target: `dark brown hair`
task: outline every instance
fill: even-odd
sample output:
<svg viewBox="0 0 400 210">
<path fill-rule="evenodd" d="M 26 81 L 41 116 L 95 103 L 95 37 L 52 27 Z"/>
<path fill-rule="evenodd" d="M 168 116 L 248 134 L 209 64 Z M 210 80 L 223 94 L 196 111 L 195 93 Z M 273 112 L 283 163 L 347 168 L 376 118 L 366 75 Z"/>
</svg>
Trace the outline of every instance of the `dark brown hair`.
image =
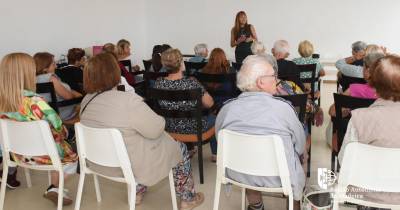
<svg viewBox="0 0 400 210">
<path fill-rule="evenodd" d="M 390 55 L 382 58 L 375 62 L 370 69 L 370 77 L 369 84 L 376 89 L 376 91 L 379 97 L 386 100 L 391 100 L 396 102 L 400 100 L 400 57 L 392 55 Z"/>
<path fill-rule="evenodd" d="M 172 48 L 167 50 L 161 54 L 161 61 L 164 68 L 166 69 L 168 73 L 175 73 L 179 72 L 181 65 L 183 61 L 183 57 L 181 53 L 178 49 L 172 49 Z"/>
<path fill-rule="evenodd" d="M 230 65 L 228 61 L 227 60 L 225 53 L 221 48 L 216 48 L 211 51 L 210 57 L 206 66 L 204 67 L 202 71 L 205 73 L 214 74 L 224 74 L 228 73 Z"/>
<path fill-rule="evenodd" d="M 43 74 L 48 73 L 47 70 L 53 62 L 54 60 L 54 55 L 51 54 L 47 52 L 38 52 L 33 56 L 36 66 L 36 75 L 40 75 Z"/>
<path fill-rule="evenodd" d="M 85 55 L 85 51 L 83 49 L 79 48 L 73 48 L 68 50 L 67 58 L 68 60 L 68 64 L 73 65 L 78 61 L 80 61 Z"/>
<path fill-rule="evenodd" d="M 112 89 L 120 83 L 121 78 L 121 74 L 118 62 L 112 54 L 103 52 L 91 58 L 86 65 L 84 69 L 84 75 L 83 79 L 84 85 L 84 91 L 87 93 L 91 93 L 100 92 Z"/>
</svg>

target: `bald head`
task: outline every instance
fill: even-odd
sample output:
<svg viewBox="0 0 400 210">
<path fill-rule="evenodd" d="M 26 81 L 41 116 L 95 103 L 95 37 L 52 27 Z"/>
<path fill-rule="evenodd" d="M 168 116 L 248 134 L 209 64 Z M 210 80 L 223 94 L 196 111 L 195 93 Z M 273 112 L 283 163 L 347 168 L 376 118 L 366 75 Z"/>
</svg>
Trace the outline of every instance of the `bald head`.
<svg viewBox="0 0 400 210">
<path fill-rule="evenodd" d="M 270 93 L 270 94 L 274 94 L 275 92 L 276 81 L 274 76 L 275 72 L 272 66 L 268 61 L 265 56 L 257 55 L 252 55 L 247 57 L 244 61 L 240 70 L 237 75 L 237 86 L 241 91 L 245 92 L 262 91 Z"/>
</svg>

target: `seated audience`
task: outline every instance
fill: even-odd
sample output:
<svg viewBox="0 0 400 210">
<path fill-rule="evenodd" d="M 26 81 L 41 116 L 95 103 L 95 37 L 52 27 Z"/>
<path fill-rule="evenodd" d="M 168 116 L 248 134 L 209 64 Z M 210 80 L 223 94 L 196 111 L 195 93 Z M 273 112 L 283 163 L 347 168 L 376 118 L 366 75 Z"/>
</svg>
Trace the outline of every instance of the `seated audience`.
<svg viewBox="0 0 400 210">
<path fill-rule="evenodd" d="M 227 59 L 224 51 L 220 48 L 216 48 L 211 51 L 211 52 L 209 60 L 207 64 L 201 71 L 202 73 L 211 74 L 225 74 L 234 73 L 235 69 L 230 67 L 229 61 Z M 221 90 L 225 92 L 232 92 L 234 88 L 232 83 L 230 82 L 226 82 L 223 84 L 218 84 L 214 83 L 206 84 L 206 89 L 212 89 L 215 91 Z M 217 96 L 213 97 L 215 103 L 219 107 L 221 107 L 225 101 L 231 98 L 230 96 Z"/>
<path fill-rule="evenodd" d="M 363 78 L 363 63 L 362 61 L 365 55 L 365 51 L 367 46 L 367 44 L 361 41 L 358 41 L 352 44 L 352 56 L 342 59 L 338 60 L 336 63 L 336 67 L 339 71 L 342 74 L 349 77 Z"/>
<path fill-rule="evenodd" d="M 300 42 L 298 49 L 298 51 L 301 57 L 293 59 L 293 62 L 297 65 L 316 64 L 316 77 L 320 77 L 325 75 L 325 72 L 321 64 L 317 58 L 312 58 L 312 56 L 314 52 L 314 48 L 311 42 L 307 40 Z M 311 72 L 304 72 L 300 73 L 300 78 L 311 78 L 312 76 Z M 318 82 L 316 82 L 315 85 L 315 92 L 319 91 L 318 88 Z"/>
<path fill-rule="evenodd" d="M 54 86 L 55 92 L 57 96 L 57 101 L 61 101 L 81 97 L 82 95 L 76 91 L 71 89 L 69 85 L 61 81 L 59 77 L 55 74 L 55 70 L 56 66 L 54 59 L 54 55 L 47 52 L 38 52 L 33 57 L 36 64 L 36 83 L 45 83 L 52 82 Z M 59 108 L 60 116 L 63 121 L 69 121 L 74 119 L 78 116 L 76 108 L 77 108 L 77 105 L 70 105 L 72 106 L 61 107 Z M 51 97 L 49 93 L 41 94 L 47 102 L 51 101 Z"/>
<path fill-rule="evenodd" d="M 339 155 L 339 160 L 342 164 L 344 154 L 348 143 L 355 141 L 380 147 L 395 148 L 400 148 L 400 142 L 397 137 L 400 136 L 400 76 L 400 57 L 390 55 L 380 59 L 369 68 L 370 73 L 369 83 L 376 91 L 378 98 L 370 107 L 357 109 L 351 112 L 352 116 L 349 122 L 346 134 Z M 351 192 L 362 196 L 356 196 L 363 200 L 381 203 L 400 205 L 400 193 L 380 192 L 371 192 L 367 190 L 363 190 L 356 186 L 349 186 Z"/>
<path fill-rule="evenodd" d="M 161 58 L 163 66 L 169 74 L 167 77 L 157 79 L 155 83 L 154 88 L 166 90 L 188 90 L 201 88 L 202 92 L 202 105 L 206 108 L 212 107 L 214 103 L 213 99 L 200 83 L 195 78 L 189 78 L 183 75 L 183 72 L 185 68 L 181 52 L 177 49 L 170 49 L 162 53 Z M 179 118 L 166 118 L 166 132 L 185 134 L 196 134 L 197 130 L 197 124 L 195 119 Z M 196 105 L 193 101 L 188 101 L 172 102 L 163 100 L 159 102 L 160 106 L 163 108 L 175 110 L 188 110 L 195 109 Z M 210 115 L 207 117 L 203 117 L 202 124 L 203 132 L 207 131 L 214 126 L 215 120 L 215 115 Z M 211 140 L 210 145 L 212 153 L 212 161 L 216 160 L 217 149 L 217 145 L 215 138 Z M 190 149 L 193 154 L 193 145 L 189 145 Z"/>
<path fill-rule="evenodd" d="M 202 43 L 200 44 L 198 44 L 194 47 L 195 57 L 190 58 L 189 61 L 190 62 L 199 62 L 199 63 L 203 62 L 207 62 L 208 52 L 208 48 L 206 44 Z"/>
<path fill-rule="evenodd" d="M 153 186 L 167 176 L 172 168 L 173 172 L 177 195 L 181 200 L 180 209 L 190 210 L 200 205 L 204 199 L 203 193 L 195 192 L 191 166 L 186 145 L 175 141 L 164 130 L 165 124 L 165 120 L 152 111 L 143 101 L 141 97 L 135 94 L 119 91 L 115 88 L 119 83 L 121 78 L 118 63 L 114 56 L 108 53 L 101 53 L 90 59 L 84 70 L 84 89 L 87 94 L 82 102 L 82 107 L 80 113 L 81 119 L 81 123 L 87 126 L 99 128 L 117 128 L 122 134 L 127 150 L 136 181 L 139 184 L 136 189 L 136 204 L 140 204 L 146 190 L 146 186 Z M 113 168 L 103 167 L 89 162 L 89 167 L 96 171 L 113 176 L 121 176 L 122 172 Z"/>
<path fill-rule="evenodd" d="M 278 66 L 279 71 L 278 72 L 278 78 L 295 82 L 296 84 L 304 90 L 304 85 L 301 83 L 300 78 L 300 74 L 299 70 L 294 62 L 287 59 L 289 55 L 289 45 L 287 41 L 285 40 L 279 40 L 275 42 L 273 47 L 271 51 L 272 51 L 273 56 L 276 58 Z"/>
<path fill-rule="evenodd" d="M 129 83 L 128 83 L 126 79 L 122 74 L 123 71 L 126 70 L 125 67 L 121 66 L 120 62 L 119 65 L 121 72 L 121 80 L 119 84 L 120 86 L 121 84 L 124 88 L 124 91 L 127 92 L 135 92 L 134 86 L 133 88 Z M 111 43 L 108 43 L 103 46 L 103 52 L 112 54 L 115 58 L 116 59 L 118 60 L 116 53 L 115 45 Z M 130 77 L 134 76 L 130 74 L 129 74 Z"/>
<path fill-rule="evenodd" d="M 0 66 L 0 102 L 0 118 L 18 121 L 29 121 L 44 120 L 48 122 L 54 139 L 57 146 L 59 155 L 63 165 L 65 177 L 76 172 L 77 161 L 78 157 L 72 150 L 70 145 L 65 140 L 68 135 L 61 119 L 53 109 L 45 102 L 41 96 L 35 93 L 36 87 L 36 76 L 35 61 L 30 55 L 23 53 L 13 53 L 5 56 L 2 60 Z M 50 200 L 57 206 L 59 177 L 57 172 L 51 172 L 51 184 L 45 192 L 44 197 Z M 49 156 L 41 156 L 25 157 L 15 154 L 11 154 L 15 161 L 27 164 L 52 164 Z M 68 197 L 67 192 L 64 191 L 63 205 L 68 205 L 72 204 L 72 199 Z"/>
<path fill-rule="evenodd" d="M 266 135 L 277 134 L 282 138 L 288 163 L 294 198 L 294 209 L 300 210 L 300 201 L 305 183 L 305 172 L 301 166 L 300 159 L 305 149 L 305 142 L 306 138 L 302 123 L 299 121 L 296 113 L 290 105 L 284 101 L 278 99 L 272 96 L 276 93 L 276 73 L 273 68 L 267 61 L 264 56 L 251 55 L 245 59 L 237 77 L 237 87 L 244 92 L 239 97 L 226 103 L 217 116 L 216 125 L 216 133 L 223 129 L 227 129 L 243 133 L 257 135 Z M 281 187 L 280 177 L 261 177 L 244 174 L 228 169 L 226 175 L 232 179 L 242 183 L 255 186 L 272 187 Z M 264 208 L 260 191 L 246 190 L 247 197 L 249 204 L 248 209 L 260 210 Z M 243 148 L 250 150 L 252 148 Z"/>
<path fill-rule="evenodd" d="M 68 65 L 59 69 L 56 70 L 56 74 L 62 81 L 70 86 L 72 90 L 74 90 L 82 94 L 83 94 L 83 73 L 82 69 L 86 61 L 85 52 L 83 49 L 77 48 L 71 48 L 73 49 L 69 49 L 67 56 L 68 60 Z"/>
<path fill-rule="evenodd" d="M 152 60 L 152 64 L 150 68 L 150 71 L 155 72 L 166 72 L 166 71 L 163 67 L 161 61 L 161 54 L 165 51 L 171 48 L 171 46 L 167 44 L 162 44 L 164 45 L 156 45 L 153 47 Z"/>
<path fill-rule="evenodd" d="M 116 46 L 116 53 L 118 57 L 118 61 L 130 60 L 131 52 L 131 46 L 130 42 L 124 39 L 120 39 L 122 40 L 119 40 Z M 134 86 L 135 82 L 135 77 L 129 73 L 129 69 L 128 69 L 120 62 L 119 61 L 119 65 L 120 67 L 122 72 L 122 76 L 125 77 L 128 82 L 131 86 Z M 135 71 L 139 71 L 140 69 L 141 68 L 137 65 L 133 66 L 132 65 L 132 70 Z"/>
<path fill-rule="evenodd" d="M 254 56 L 255 55 L 266 55 L 266 49 L 263 43 L 259 41 L 253 41 L 252 45 L 251 46 L 251 50 Z"/>
</svg>

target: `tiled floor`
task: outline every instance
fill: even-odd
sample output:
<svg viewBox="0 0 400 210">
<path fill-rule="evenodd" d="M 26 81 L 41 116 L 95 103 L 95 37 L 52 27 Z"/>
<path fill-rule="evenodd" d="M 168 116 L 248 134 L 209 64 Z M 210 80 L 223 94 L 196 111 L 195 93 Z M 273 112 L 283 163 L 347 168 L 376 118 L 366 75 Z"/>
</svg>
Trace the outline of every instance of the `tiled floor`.
<svg viewBox="0 0 400 210">
<path fill-rule="evenodd" d="M 4 210 L 48 210 L 55 209 L 55 206 L 49 201 L 42 197 L 44 191 L 47 187 L 48 180 L 46 172 L 31 171 L 33 187 L 27 189 L 22 170 L 19 170 L 18 178 L 22 182 L 22 186 L 14 190 L 7 190 Z M 128 210 L 127 197 L 127 190 L 126 185 L 109 181 L 104 179 L 100 179 L 100 185 L 103 201 L 97 204 L 94 188 L 92 176 L 86 178 L 81 209 L 84 210 Z M 323 84 L 322 97 L 322 105 L 325 115 L 325 121 L 323 126 L 318 128 L 312 127 L 312 158 L 311 163 L 312 171 L 310 179 L 308 179 L 307 184 L 312 185 L 317 183 L 316 174 L 318 167 L 330 168 L 330 150 L 325 140 L 325 129 L 328 123 L 327 110 L 333 99 L 332 93 L 335 91 L 336 84 L 331 83 Z M 215 164 L 210 162 L 210 151 L 207 144 L 204 149 L 205 153 L 205 184 L 200 185 L 198 176 L 197 159 L 193 159 L 193 166 L 197 190 L 205 193 L 205 202 L 195 210 L 212 210 L 214 194 L 216 168 Z M 166 179 L 155 186 L 150 187 L 144 198 L 143 203 L 136 208 L 139 210 L 165 210 L 172 209 L 168 180 Z M 241 206 L 240 201 L 240 189 L 233 187 L 230 191 L 223 189 L 221 191 L 220 210 L 239 210 Z M 286 202 L 283 198 L 267 197 L 264 200 L 267 210 L 286 210 Z M 66 186 L 70 191 L 70 195 L 75 198 L 78 181 L 78 176 L 73 176 L 66 182 Z M 64 207 L 65 210 L 72 210 L 74 205 Z M 344 207 L 340 209 L 352 209 Z"/>
</svg>

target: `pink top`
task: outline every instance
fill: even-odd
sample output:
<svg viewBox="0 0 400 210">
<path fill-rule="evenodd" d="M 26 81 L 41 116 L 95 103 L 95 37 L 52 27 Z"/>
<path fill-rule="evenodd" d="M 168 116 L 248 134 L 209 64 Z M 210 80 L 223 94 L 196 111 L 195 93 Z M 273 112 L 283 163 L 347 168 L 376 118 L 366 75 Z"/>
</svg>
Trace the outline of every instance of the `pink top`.
<svg viewBox="0 0 400 210">
<path fill-rule="evenodd" d="M 373 99 L 377 99 L 376 90 L 367 84 L 351 84 L 349 88 L 350 94 L 350 96 L 354 97 L 363 98 Z"/>
</svg>

